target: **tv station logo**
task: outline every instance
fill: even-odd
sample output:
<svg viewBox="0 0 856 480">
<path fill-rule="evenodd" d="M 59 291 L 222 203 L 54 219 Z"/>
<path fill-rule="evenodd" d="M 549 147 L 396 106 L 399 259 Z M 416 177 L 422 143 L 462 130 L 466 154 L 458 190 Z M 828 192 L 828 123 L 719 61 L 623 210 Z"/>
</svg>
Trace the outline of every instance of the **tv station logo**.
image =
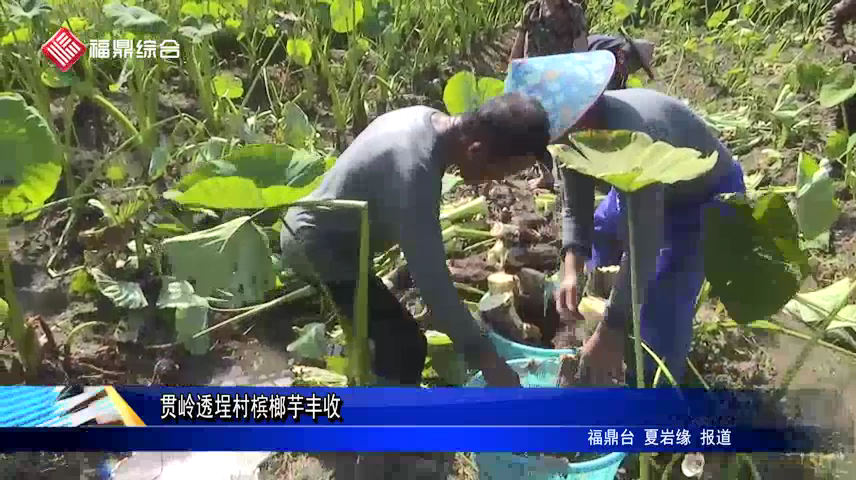
<svg viewBox="0 0 856 480">
<path fill-rule="evenodd" d="M 64 27 L 58 30 L 42 47 L 42 51 L 48 59 L 58 67 L 62 72 L 66 72 L 83 56 L 86 51 L 86 47 L 68 28 Z"/>
<path fill-rule="evenodd" d="M 133 42 L 129 39 L 116 39 L 111 41 L 105 39 L 91 40 L 89 49 L 68 28 L 64 27 L 58 30 L 42 47 L 43 54 L 62 71 L 67 72 L 88 50 L 90 58 L 102 59 L 119 58 L 123 59 L 134 58 L 142 59 L 147 58 L 176 59 L 180 58 L 180 44 L 175 40 L 169 39 L 158 42 L 154 40 L 146 40 Z"/>
</svg>

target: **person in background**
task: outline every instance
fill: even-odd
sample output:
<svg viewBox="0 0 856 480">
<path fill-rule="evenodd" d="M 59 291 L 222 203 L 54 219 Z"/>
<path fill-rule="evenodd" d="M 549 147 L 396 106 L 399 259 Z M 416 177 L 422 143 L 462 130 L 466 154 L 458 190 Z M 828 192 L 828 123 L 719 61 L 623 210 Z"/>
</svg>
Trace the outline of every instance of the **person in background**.
<svg viewBox="0 0 856 480">
<path fill-rule="evenodd" d="M 856 0 L 838 0 L 824 16 L 824 34 L 826 41 L 834 46 L 841 46 L 848 43 L 844 30 L 844 26 L 852 22 L 856 17 Z"/>
<path fill-rule="evenodd" d="M 721 193 L 745 193 L 742 168 L 701 118 L 679 100 L 652 90 L 639 88 L 604 91 L 614 77 L 615 57 L 602 51 L 515 60 L 507 82 L 507 90 L 537 97 L 551 117 L 551 128 L 566 132 L 573 130 L 620 130 L 646 133 L 654 140 L 697 150 L 705 157 L 716 152 L 718 161 L 709 172 L 693 180 L 667 185 L 653 185 L 635 192 L 634 225 L 640 225 L 636 248 L 639 256 L 637 275 L 643 286 L 640 292 L 642 339 L 662 359 L 678 380 L 682 377 L 691 341 L 695 302 L 704 279 L 704 261 L 701 249 L 704 229 L 703 220 L 705 208 L 725 208 L 718 198 Z M 625 194 L 612 189 L 606 199 L 594 209 L 594 178 L 567 169 L 563 174 L 563 270 L 554 300 L 560 316 L 566 324 L 583 320 L 578 308 L 584 266 L 595 267 L 620 264 L 620 274 L 607 304 L 604 318 L 580 350 L 580 371 L 585 383 L 604 384 L 620 381 L 628 335 L 632 317 Z M 646 355 L 646 382 L 650 384 L 655 372 L 654 361 Z M 631 369 L 625 379 L 629 383 L 635 382 Z M 572 91 L 555 85 L 575 85 Z"/>
<path fill-rule="evenodd" d="M 412 278 L 431 314 L 432 327 L 447 333 L 471 369 L 481 370 L 489 386 L 520 386 L 519 377 L 498 354 L 479 322 L 461 301 L 449 273 L 439 218 L 441 200 L 442 178 L 447 167 L 456 166 L 462 179 L 472 185 L 498 179 L 527 168 L 548 155 L 549 119 L 539 102 L 520 93 L 497 96 L 474 111 L 455 117 L 425 106 L 412 106 L 383 114 L 368 125 L 342 154 L 307 200 L 355 200 L 367 202 L 372 254 L 379 254 L 398 244 L 405 255 Z M 323 281 L 341 314 L 352 316 L 359 266 L 360 216 L 354 209 L 312 209 L 293 207 L 286 212 L 281 237 L 282 253 L 294 270 L 309 280 Z M 371 275 L 368 296 L 368 337 L 373 343 L 373 371 L 382 384 L 420 386 L 427 352 L 427 341 L 418 323 L 377 276 Z"/>
<path fill-rule="evenodd" d="M 607 50 L 614 54 L 616 58 L 616 67 L 612 78 L 606 89 L 615 90 L 627 88 L 627 82 L 630 75 L 642 68 L 652 81 L 655 77 L 651 65 L 654 49 L 654 45 L 649 41 L 642 39 L 635 40 L 623 35 L 588 35 L 588 51 Z"/>
<path fill-rule="evenodd" d="M 532 0 L 525 4 L 520 21 L 515 26 L 517 33 L 510 55 L 510 61 L 523 58 L 588 51 L 588 25 L 586 17 L 586 0 Z M 554 183 L 553 175 L 548 165 L 536 164 L 537 177 L 529 183 L 532 188 L 551 188 Z"/>
</svg>

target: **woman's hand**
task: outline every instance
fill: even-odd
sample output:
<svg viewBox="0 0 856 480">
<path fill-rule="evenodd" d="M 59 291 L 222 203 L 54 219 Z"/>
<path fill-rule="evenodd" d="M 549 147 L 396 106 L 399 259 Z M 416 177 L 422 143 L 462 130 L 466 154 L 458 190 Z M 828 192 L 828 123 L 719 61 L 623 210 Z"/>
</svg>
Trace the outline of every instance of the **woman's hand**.
<svg viewBox="0 0 856 480">
<path fill-rule="evenodd" d="M 584 260 L 571 252 L 568 252 L 565 259 L 564 274 L 558 288 L 554 293 L 554 297 L 556 308 L 561 320 L 567 324 L 573 324 L 579 321 L 584 321 L 584 317 L 579 312 L 578 307 L 581 296 L 579 281 L 583 270 Z"/>
<path fill-rule="evenodd" d="M 609 386 L 623 382 L 625 332 L 621 330 L 609 328 L 602 321 L 596 329 L 593 335 L 585 342 L 580 351 L 580 379 L 583 384 L 597 386 Z"/>
</svg>

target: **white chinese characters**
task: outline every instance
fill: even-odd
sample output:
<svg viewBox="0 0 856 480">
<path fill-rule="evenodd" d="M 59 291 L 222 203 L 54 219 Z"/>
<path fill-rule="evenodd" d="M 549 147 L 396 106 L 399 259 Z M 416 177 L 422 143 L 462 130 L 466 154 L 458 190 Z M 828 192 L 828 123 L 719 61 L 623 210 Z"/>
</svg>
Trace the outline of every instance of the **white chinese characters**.
<svg viewBox="0 0 856 480">
<path fill-rule="evenodd" d="M 618 429 L 608 429 L 604 431 L 599 429 L 590 429 L 588 433 L 589 445 L 592 446 L 596 445 L 601 446 L 618 446 L 619 444 L 623 446 L 634 446 L 634 435 L 629 429 L 623 429 L 619 435 Z"/>
<path fill-rule="evenodd" d="M 701 433 L 701 442 L 702 446 L 731 446 L 731 429 L 720 429 L 716 430 L 712 429 L 704 429 Z"/>
<path fill-rule="evenodd" d="M 315 395 L 305 396 L 295 393 L 286 395 L 274 394 L 268 395 L 230 394 L 226 393 L 216 394 L 161 394 L 161 419 L 175 422 L 192 420 L 249 421 L 258 422 L 291 420 L 297 422 L 307 417 L 316 423 L 322 417 L 326 417 L 329 422 L 342 422 L 342 399 L 334 393 L 329 393 L 324 396 Z"/>
<path fill-rule="evenodd" d="M 180 55 L 180 44 L 175 40 L 168 39 L 160 42 L 153 40 L 143 40 L 133 41 L 129 39 L 119 39 L 111 40 L 98 39 L 89 41 L 89 54 L 90 58 L 102 59 L 119 58 L 125 59 L 130 58 L 136 58 L 143 59 L 148 58 L 171 59 L 178 59 Z"/>
</svg>

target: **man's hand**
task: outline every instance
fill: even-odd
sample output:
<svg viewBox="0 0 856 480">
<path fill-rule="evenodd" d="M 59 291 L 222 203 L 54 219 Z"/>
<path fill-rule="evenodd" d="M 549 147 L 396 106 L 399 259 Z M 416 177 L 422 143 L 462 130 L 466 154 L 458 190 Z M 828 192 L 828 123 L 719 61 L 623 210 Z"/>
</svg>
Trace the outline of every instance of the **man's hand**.
<svg viewBox="0 0 856 480">
<path fill-rule="evenodd" d="M 582 347 L 580 353 L 580 382 L 586 385 L 609 386 L 619 383 L 623 383 L 624 357 L 624 344 L 625 340 L 623 330 L 611 329 L 601 322 L 596 329 L 594 333 Z"/>
<path fill-rule="evenodd" d="M 498 355 L 494 348 L 490 348 L 482 357 L 480 367 L 485 380 L 489 387 L 521 387 L 519 375 Z"/>
<path fill-rule="evenodd" d="M 580 321 L 584 321 L 584 317 L 579 313 L 578 306 L 580 299 L 580 293 L 579 278 L 581 274 L 583 264 L 583 260 L 578 258 L 569 251 L 565 258 L 564 274 L 558 288 L 554 293 L 554 299 L 556 304 L 556 308 L 561 320 L 566 324 L 571 325 Z"/>
</svg>

